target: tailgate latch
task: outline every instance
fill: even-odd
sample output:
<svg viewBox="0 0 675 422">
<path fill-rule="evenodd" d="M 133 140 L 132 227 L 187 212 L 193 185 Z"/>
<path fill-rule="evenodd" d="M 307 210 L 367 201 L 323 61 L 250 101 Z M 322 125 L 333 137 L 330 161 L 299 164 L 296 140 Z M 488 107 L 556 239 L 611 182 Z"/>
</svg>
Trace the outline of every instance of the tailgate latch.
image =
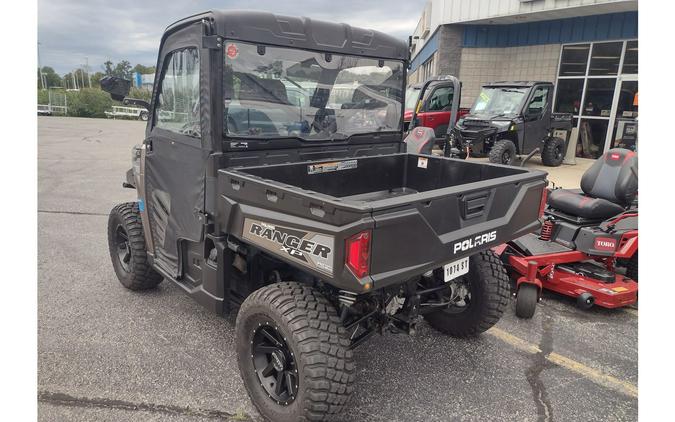
<svg viewBox="0 0 675 422">
<path fill-rule="evenodd" d="M 461 211 L 463 219 L 468 219 L 478 217 L 483 215 L 489 198 L 489 192 L 480 192 L 482 193 L 471 194 L 464 196 L 461 201 Z"/>
</svg>

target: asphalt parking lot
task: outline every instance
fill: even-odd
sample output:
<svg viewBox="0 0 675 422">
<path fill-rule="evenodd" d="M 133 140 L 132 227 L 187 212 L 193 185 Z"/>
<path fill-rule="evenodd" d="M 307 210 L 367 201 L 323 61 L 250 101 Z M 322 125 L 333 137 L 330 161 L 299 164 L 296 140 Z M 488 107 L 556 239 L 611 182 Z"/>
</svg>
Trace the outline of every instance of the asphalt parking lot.
<svg viewBox="0 0 675 422">
<path fill-rule="evenodd" d="M 123 289 L 114 275 L 107 250 L 106 229 L 108 211 L 117 203 L 135 200 L 135 192 L 120 186 L 130 165 L 131 147 L 142 140 L 145 124 L 134 121 L 40 117 L 38 147 L 38 404 L 40 421 L 237 420 L 259 420 L 239 377 L 234 350 L 234 315 L 224 319 L 208 312 L 166 281 L 152 292 L 136 293 Z M 572 300 L 547 294 L 532 320 L 517 320 L 512 303 L 499 324 L 476 340 L 459 340 L 438 334 L 422 322 L 416 336 L 376 336 L 355 351 L 358 370 L 356 388 L 343 421 L 452 421 L 459 420 L 524 421 L 582 420 L 587 421 L 637 421 L 638 309 L 579 311 Z M 583 170 L 562 167 L 562 171 L 581 174 Z"/>
</svg>

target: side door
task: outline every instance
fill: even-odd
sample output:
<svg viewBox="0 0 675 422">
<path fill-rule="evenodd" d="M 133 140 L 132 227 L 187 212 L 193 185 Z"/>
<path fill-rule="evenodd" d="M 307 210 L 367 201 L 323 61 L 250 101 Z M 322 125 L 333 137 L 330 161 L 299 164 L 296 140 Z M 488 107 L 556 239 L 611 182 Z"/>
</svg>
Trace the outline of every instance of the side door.
<svg viewBox="0 0 675 422">
<path fill-rule="evenodd" d="M 526 103 L 523 111 L 524 127 L 524 134 L 522 143 L 520 146 L 519 154 L 526 154 L 532 151 L 535 147 L 540 147 L 541 142 L 546 138 L 550 127 L 551 109 L 550 104 L 552 93 L 552 85 L 535 85 Z"/>
<path fill-rule="evenodd" d="M 425 101 L 419 121 L 421 126 L 429 127 L 434 129 L 436 138 L 440 138 L 446 135 L 451 115 L 454 92 L 454 88 L 452 84 L 442 84 L 434 87 Z"/>
<path fill-rule="evenodd" d="M 205 72 L 200 59 L 201 30 L 199 26 L 192 26 L 173 33 L 165 41 L 161 49 L 158 65 L 159 74 L 153 99 L 154 107 L 151 124 L 146 134 L 145 177 L 145 205 L 149 217 L 155 264 L 177 279 L 182 274 L 181 261 L 181 249 L 184 242 L 200 242 L 203 237 L 203 225 L 200 220 L 200 211 L 204 210 L 204 200 L 206 165 L 209 152 L 203 145 L 207 144 L 203 138 L 200 120 L 200 71 Z"/>
</svg>

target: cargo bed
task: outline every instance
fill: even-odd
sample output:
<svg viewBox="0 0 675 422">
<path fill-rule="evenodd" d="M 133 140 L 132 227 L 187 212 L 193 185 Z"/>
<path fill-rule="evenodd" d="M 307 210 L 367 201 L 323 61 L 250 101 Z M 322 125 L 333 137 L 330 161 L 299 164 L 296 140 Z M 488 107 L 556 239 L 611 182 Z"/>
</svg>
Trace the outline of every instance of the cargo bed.
<svg viewBox="0 0 675 422">
<path fill-rule="evenodd" d="M 304 266 L 337 284 L 354 286 L 355 277 L 344 268 L 344 240 L 363 230 L 372 230 L 371 279 L 377 286 L 393 283 L 522 235 L 536 228 L 546 174 L 540 171 L 433 156 L 423 156 L 408 154 L 390 154 L 332 161 L 307 162 L 223 169 L 219 171 L 220 196 L 225 199 L 222 225 L 231 233 L 241 233 L 241 239 L 260 247 L 296 265 L 300 262 L 270 242 L 262 242 L 250 233 L 252 224 L 279 226 L 287 230 L 300 230 L 308 236 L 324 236 L 332 246 L 331 263 L 322 262 L 321 269 L 301 261 Z"/>
</svg>

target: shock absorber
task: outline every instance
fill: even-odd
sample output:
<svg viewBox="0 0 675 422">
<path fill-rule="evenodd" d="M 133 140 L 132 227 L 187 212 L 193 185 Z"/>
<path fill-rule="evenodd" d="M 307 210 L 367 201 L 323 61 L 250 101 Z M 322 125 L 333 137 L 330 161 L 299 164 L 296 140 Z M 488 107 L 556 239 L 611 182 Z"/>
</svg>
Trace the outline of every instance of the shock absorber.
<svg viewBox="0 0 675 422">
<path fill-rule="evenodd" d="M 552 237 L 554 226 L 554 224 L 552 220 L 548 219 L 542 224 L 540 236 L 539 238 L 544 241 L 550 241 Z"/>
</svg>

